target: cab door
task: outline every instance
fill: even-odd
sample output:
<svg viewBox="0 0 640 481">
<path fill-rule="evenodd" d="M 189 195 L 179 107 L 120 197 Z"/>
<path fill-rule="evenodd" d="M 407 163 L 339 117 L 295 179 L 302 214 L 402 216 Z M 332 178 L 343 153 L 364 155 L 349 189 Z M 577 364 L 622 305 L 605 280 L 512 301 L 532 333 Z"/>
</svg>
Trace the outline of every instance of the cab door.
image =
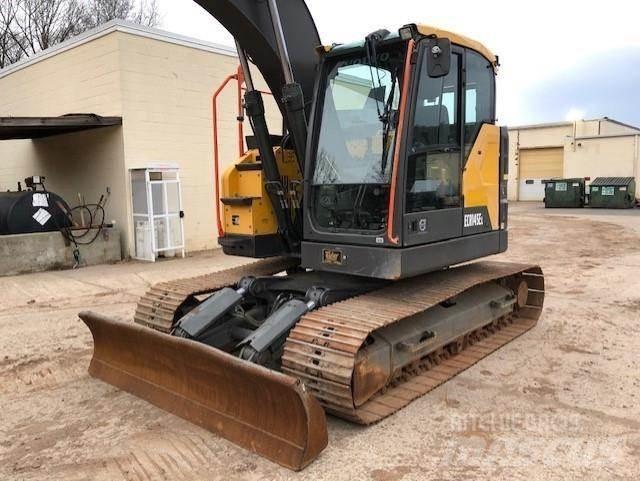
<svg viewBox="0 0 640 481">
<path fill-rule="evenodd" d="M 403 245 L 409 246 L 434 242 L 462 236 L 463 203 L 462 199 L 461 176 L 463 157 L 462 121 L 463 101 L 461 93 L 463 66 L 463 50 L 453 46 L 450 68 L 446 76 L 434 78 L 427 74 L 427 51 L 424 45 L 420 49 L 411 111 L 407 135 L 403 229 Z"/>
</svg>

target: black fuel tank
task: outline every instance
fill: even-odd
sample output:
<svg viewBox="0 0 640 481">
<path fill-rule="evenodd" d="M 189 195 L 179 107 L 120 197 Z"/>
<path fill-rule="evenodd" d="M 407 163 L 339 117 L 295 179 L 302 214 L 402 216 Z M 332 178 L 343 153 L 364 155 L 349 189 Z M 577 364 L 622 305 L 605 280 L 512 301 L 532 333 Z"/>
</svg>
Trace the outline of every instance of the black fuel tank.
<svg viewBox="0 0 640 481">
<path fill-rule="evenodd" d="M 61 206 L 69 213 L 69 206 L 58 194 L 48 192 L 26 190 L 19 192 L 0 192 L 0 235 L 17 234 L 54 231 L 69 226 L 69 222 Z"/>
</svg>

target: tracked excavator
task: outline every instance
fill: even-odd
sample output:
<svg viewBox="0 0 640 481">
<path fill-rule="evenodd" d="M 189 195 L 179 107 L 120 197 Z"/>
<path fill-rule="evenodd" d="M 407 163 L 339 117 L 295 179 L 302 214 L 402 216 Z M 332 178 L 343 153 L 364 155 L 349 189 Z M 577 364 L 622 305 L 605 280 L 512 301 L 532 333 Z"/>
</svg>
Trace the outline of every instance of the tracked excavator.
<svg viewBox="0 0 640 481">
<path fill-rule="evenodd" d="M 207 275 L 155 285 L 138 303 L 134 323 L 118 322 L 90 311 L 79 314 L 92 332 L 95 347 L 89 373 L 288 468 L 302 470 L 328 445 L 325 412 L 361 424 L 375 423 L 410 403 L 536 325 L 544 302 L 544 278 L 539 266 L 475 260 L 507 250 L 507 130 L 495 124 L 495 77 L 499 58 L 481 44 L 463 36 L 425 25 L 407 24 L 395 31 L 378 30 L 351 44 L 323 46 L 304 0 L 197 0 L 234 35 L 246 86 L 244 108 L 253 128 L 246 153 L 225 172 L 220 186 L 219 241 L 226 254 L 258 259 L 247 264 Z M 250 64 L 258 68 L 274 96 L 286 127 L 282 136 L 268 132 L 262 96 L 251 77 Z"/>
</svg>

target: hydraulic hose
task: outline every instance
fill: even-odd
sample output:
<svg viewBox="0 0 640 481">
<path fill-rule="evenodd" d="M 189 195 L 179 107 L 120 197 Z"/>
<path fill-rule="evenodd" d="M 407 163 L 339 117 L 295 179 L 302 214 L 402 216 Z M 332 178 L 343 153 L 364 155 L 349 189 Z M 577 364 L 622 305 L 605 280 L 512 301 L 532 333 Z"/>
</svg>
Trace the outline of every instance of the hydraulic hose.
<svg viewBox="0 0 640 481">
<path fill-rule="evenodd" d="M 74 246 L 73 254 L 75 263 L 74 268 L 80 265 L 80 254 L 79 247 L 91 245 L 97 239 L 105 224 L 105 218 L 106 216 L 103 204 L 104 198 L 103 194 L 97 203 L 86 203 L 75 206 L 68 210 L 63 206 L 57 202 L 53 204 L 55 209 L 62 213 L 67 220 L 66 225 L 60 226 L 54 214 L 52 217 L 57 228 L 66 240 Z M 72 229 L 74 212 L 82 212 L 88 216 L 88 224 L 80 229 L 80 234 Z M 94 233 L 89 239 L 85 239 L 94 228 Z M 44 184 L 41 185 L 45 194 L 48 194 Z M 100 219 L 99 223 L 94 223 L 98 218 Z"/>
</svg>

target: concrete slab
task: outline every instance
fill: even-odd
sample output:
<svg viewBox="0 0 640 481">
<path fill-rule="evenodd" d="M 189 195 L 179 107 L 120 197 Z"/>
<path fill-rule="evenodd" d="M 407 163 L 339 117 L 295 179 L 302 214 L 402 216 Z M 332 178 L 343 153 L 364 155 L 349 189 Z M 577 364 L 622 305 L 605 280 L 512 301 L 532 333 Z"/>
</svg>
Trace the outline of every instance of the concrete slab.
<svg viewBox="0 0 640 481">
<path fill-rule="evenodd" d="M 640 216 L 621 216 L 625 224 L 614 224 L 601 215 L 559 215 L 528 205 L 514 205 L 511 211 L 510 249 L 496 259 L 538 263 L 546 270 L 547 301 L 538 327 L 381 423 L 364 428 L 329 417 L 329 445 L 317 461 L 300 473 L 289 472 L 220 438 L 88 376 L 86 371 L 93 347 L 90 333 L 75 315 L 85 307 L 130 320 L 138 297 L 150 282 L 204 273 L 244 262 L 217 252 L 152 264 L 130 263 L 0 279 L 0 431 L 0 479 L 17 481 L 90 480 L 94 481 L 171 479 L 192 480 L 365 480 L 380 481 L 445 480 L 636 480 L 640 463 L 640 359 L 640 291 L 637 287 L 640 258 Z"/>
</svg>

